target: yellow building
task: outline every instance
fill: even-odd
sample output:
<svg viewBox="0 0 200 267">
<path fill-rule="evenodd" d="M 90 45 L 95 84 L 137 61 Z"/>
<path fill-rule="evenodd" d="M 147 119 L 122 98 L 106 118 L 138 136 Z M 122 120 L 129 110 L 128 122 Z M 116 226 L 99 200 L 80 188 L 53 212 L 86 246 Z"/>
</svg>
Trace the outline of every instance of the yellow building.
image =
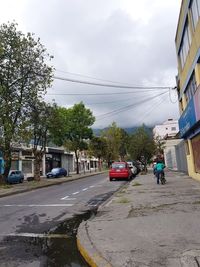
<svg viewBox="0 0 200 267">
<path fill-rule="evenodd" d="M 179 125 L 181 137 L 184 138 L 186 147 L 188 168 L 189 175 L 194 178 L 200 180 L 200 0 L 182 0 L 178 23 L 177 27 L 176 38 L 175 38 L 178 66 L 177 87 L 179 98 L 179 106 L 180 112 Z"/>
</svg>

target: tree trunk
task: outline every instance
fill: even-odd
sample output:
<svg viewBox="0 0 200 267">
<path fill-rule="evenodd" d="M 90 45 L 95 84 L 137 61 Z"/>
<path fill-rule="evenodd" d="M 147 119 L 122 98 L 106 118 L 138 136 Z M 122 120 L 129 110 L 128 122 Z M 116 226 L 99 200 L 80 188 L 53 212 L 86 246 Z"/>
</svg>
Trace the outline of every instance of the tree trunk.
<svg viewBox="0 0 200 267">
<path fill-rule="evenodd" d="M 34 179 L 35 181 L 39 181 L 41 180 L 40 173 L 40 169 L 42 160 L 43 154 L 41 151 L 33 150 L 34 158 L 35 158 L 34 161 Z"/>
<path fill-rule="evenodd" d="M 102 169 L 102 162 L 100 156 L 98 159 L 98 168 L 100 172 Z"/>
<path fill-rule="evenodd" d="M 79 159 L 77 151 L 75 151 L 76 163 L 76 173 L 79 174 L 79 170 L 78 157 Z"/>
<path fill-rule="evenodd" d="M 5 150 L 3 151 L 4 163 L 4 174 L 2 176 L 2 183 L 6 183 L 6 179 L 9 174 L 10 169 L 11 167 L 12 157 L 11 153 L 11 149 L 10 145 L 7 145 Z"/>
</svg>

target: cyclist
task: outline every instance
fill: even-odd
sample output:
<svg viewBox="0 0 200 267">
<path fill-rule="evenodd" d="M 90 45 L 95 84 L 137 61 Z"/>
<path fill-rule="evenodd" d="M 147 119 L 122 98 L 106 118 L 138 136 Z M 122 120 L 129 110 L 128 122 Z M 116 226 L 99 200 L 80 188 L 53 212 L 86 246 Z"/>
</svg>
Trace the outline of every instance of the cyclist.
<svg viewBox="0 0 200 267">
<path fill-rule="evenodd" d="M 162 173 L 164 177 L 164 170 L 165 166 L 163 162 L 159 160 L 158 160 L 156 165 L 155 168 L 156 170 L 157 184 L 159 184 L 160 176 Z"/>
</svg>

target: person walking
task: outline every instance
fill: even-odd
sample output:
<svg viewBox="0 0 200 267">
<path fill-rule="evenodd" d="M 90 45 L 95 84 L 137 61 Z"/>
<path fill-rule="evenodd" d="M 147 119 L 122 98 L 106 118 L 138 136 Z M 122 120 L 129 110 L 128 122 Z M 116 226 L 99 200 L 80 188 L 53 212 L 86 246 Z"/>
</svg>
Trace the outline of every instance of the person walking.
<svg viewBox="0 0 200 267">
<path fill-rule="evenodd" d="M 165 166 L 163 162 L 159 160 L 158 160 L 156 164 L 155 169 L 157 180 L 157 184 L 159 184 L 160 176 L 162 173 L 164 177 L 164 170 Z"/>
</svg>

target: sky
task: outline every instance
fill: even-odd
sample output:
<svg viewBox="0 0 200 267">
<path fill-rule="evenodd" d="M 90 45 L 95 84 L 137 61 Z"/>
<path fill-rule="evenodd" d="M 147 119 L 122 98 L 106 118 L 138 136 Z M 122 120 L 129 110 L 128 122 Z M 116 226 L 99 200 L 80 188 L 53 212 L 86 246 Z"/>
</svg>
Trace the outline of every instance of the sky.
<svg viewBox="0 0 200 267">
<path fill-rule="evenodd" d="M 112 122 L 116 122 L 119 127 L 128 127 L 139 126 L 143 124 L 150 126 L 161 124 L 169 118 L 178 119 L 179 114 L 176 90 L 171 89 L 176 86 L 177 64 L 175 45 L 175 36 L 180 8 L 181 0 L 68 0 L 1 0 L 0 17 L 0 24 L 15 21 L 18 25 L 18 29 L 24 33 L 30 32 L 35 34 L 35 38 L 40 38 L 40 42 L 44 45 L 48 53 L 54 57 L 50 64 L 55 68 L 54 76 L 55 78 L 52 87 L 48 89 L 45 98 L 47 102 L 55 101 L 58 105 L 68 108 L 82 101 L 93 113 L 96 119 L 93 128 L 101 128 L 108 127 Z"/>
</svg>

